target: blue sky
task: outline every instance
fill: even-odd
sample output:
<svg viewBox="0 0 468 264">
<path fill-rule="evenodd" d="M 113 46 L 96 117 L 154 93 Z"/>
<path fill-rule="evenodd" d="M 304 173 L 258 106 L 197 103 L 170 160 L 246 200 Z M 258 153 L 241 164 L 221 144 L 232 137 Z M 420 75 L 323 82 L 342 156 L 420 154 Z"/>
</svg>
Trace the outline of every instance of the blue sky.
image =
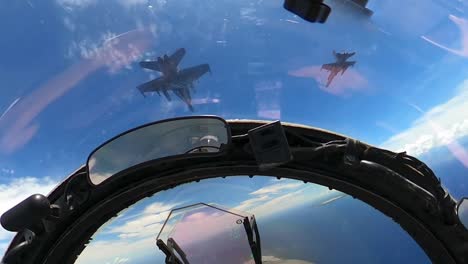
<svg viewBox="0 0 468 264">
<path fill-rule="evenodd" d="M 327 24 L 309 24 L 281 9 L 281 1 L 217 1 L 116 0 L 112 1 L 78 0 L 34 1 L 28 0 L 0 4 L 1 26 L 3 37 L 0 41 L 0 114 L 0 213 L 33 192 L 46 193 L 62 178 L 84 163 L 91 150 L 105 140 L 122 131 L 150 121 L 191 114 L 181 101 L 168 102 L 156 95 L 144 99 L 134 87 L 158 75 L 138 68 L 137 62 L 185 47 L 188 51 L 180 67 L 187 67 L 201 63 L 209 63 L 214 74 L 200 78 L 194 98 L 195 114 L 213 114 L 228 118 L 278 119 L 305 124 L 330 130 L 379 146 L 416 155 L 431 165 L 457 198 L 468 194 L 465 177 L 468 164 L 467 140 L 468 130 L 468 62 L 468 22 L 466 4 L 459 1 L 434 1 L 412 0 L 402 9 L 396 1 L 369 1 L 369 8 L 375 12 L 371 18 L 363 18 L 359 13 L 337 0 L 330 0 L 333 11 Z M 326 72 L 320 70 L 320 65 L 333 61 L 332 50 L 341 51 L 356 51 L 356 65 L 337 77 L 329 88 L 325 88 Z M 11 236 L 0 230 L 0 249 Z"/>
</svg>

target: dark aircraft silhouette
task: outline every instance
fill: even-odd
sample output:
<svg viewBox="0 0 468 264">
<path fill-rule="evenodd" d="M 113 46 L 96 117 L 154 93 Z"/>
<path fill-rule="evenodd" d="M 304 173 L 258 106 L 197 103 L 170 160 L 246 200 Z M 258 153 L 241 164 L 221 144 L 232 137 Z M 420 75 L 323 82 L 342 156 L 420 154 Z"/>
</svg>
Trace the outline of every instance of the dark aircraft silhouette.
<svg viewBox="0 0 468 264">
<path fill-rule="evenodd" d="M 322 65 L 321 70 L 324 69 L 330 72 L 326 86 L 327 88 L 331 83 L 332 81 L 340 71 L 342 76 L 347 69 L 347 68 L 354 65 L 357 61 L 348 61 L 346 60 L 355 54 L 355 52 L 349 53 L 337 53 L 333 50 L 333 55 L 335 56 L 336 60 L 336 62 Z"/>
<path fill-rule="evenodd" d="M 144 68 L 160 72 L 162 76 L 158 78 L 140 85 L 137 87 L 144 97 L 146 92 L 157 92 L 159 96 L 163 93 L 167 100 L 171 102 L 171 98 L 168 92 L 171 91 L 183 101 L 186 103 L 190 111 L 194 111 L 191 101 L 191 96 L 190 89 L 194 92 L 194 87 L 193 83 L 206 73 L 211 71 L 208 64 L 203 64 L 188 68 L 179 70 L 178 65 L 186 53 L 184 48 L 180 48 L 174 52 L 171 56 L 165 55 L 162 57 L 158 57 L 156 61 L 142 61 L 138 64 L 143 68 Z"/>
</svg>

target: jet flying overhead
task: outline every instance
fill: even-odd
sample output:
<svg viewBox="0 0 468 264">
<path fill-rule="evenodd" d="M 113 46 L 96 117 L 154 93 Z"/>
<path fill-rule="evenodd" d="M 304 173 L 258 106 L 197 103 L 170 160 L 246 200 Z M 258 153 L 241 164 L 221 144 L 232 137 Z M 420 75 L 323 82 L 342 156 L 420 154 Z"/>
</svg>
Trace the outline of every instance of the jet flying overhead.
<svg viewBox="0 0 468 264">
<path fill-rule="evenodd" d="M 342 53 L 337 53 L 333 50 L 333 55 L 335 56 L 336 60 L 336 62 L 322 65 L 321 70 L 324 69 L 330 72 L 327 82 L 326 87 L 328 87 L 339 72 L 341 71 L 342 76 L 347 69 L 347 68 L 354 65 L 357 61 L 347 61 L 347 58 L 348 59 L 355 54 L 355 52 L 347 53 L 346 52 Z"/>
<path fill-rule="evenodd" d="M 159 57 L 154 61 L 142 61 L 138 64 L 143 68 L 144 68 L 160 72 L 162 76 L 151 81 L 142 84 L 137 87 L 140 92 L 145 96 L 145 93 L 152 92 L 157 92 L 160 97 L 162 92 L 167 100 L 171 101 L 170 91 L 186 103 L 190 111 L 194 111 L 191 100 L 191 91 L 194 91 L 194 82 L 196 81 L 207 72 L 211 72 L 210 66 L 207 64 L 203 64 L 180 70 L 178 66 L 186 52 L 184 48 L 177 49 L 170 57 L 166 53 L 163 57 Z"/>
</svg>

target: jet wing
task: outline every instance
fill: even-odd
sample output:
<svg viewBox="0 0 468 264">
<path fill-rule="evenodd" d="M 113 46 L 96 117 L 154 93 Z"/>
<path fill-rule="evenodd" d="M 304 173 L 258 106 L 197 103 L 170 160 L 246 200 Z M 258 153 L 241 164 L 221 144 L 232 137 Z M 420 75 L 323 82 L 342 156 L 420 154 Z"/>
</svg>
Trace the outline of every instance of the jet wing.
<svg viewBox="0 0 468 264">
<path fill-rule="evenodd" d="M 191 102 L 191 98 L 190 91 L 188 87 L 183 87 L 185 88 L 181 88 L 175 89 L 173 90 L 174 94 L 176 94 L 182 101 L 186 103 L 190 111 L 194 112 L 194 110 Z"/>
<path fill-rule="evenodd" d="M 346 71 L 348 67 L 353 66 L 354 66 L 355 62 L 356 61 L 348 61 L 350 62 L 345 62 L 342 67 L 341 71 L 342 71 L 341 75 L 343 75 L 345 71 Z"/>
<path fill-rule="evenodd" d="M 178 72 L 177 77 L 178 81 L 188 83 L 186 82 L 191 82 L 197 80 L 207 72 L 211 72 L 210 68 L 208 64 L 203 64 L 192 67 L 184 69 Z"/>
<path fill-rule="evenodd" d="M 177 50 L 170 56 L 170 61 L 172 62 L 173 66 L 177 67 L 180 62 L 183 58 L 185 54 L 185 49 L 183 48 L 181 48 Z"/>
<path fill-rule="evenodd" d="M 335 63 L 331 63 L 327 64 L 323 64 L 321 68 L 322 69 L 324 69 L 330 71 L 336 70 L 334 69 L 337 68 L 338 65 Z"/>
<path fill-rule="evenodd" d="M 354 66 L 356 62 L 357 61 L 346 61 L 348 62 L 344 62 L 344 66 L 347 67 Z"/>
<path fill-rule="evenodd" d="M 148 92 L 157 91 L 155 92 L 163 91 L 166 84 L 166 81 L 161 78 L 161 77 L 145 83 L 144 83 L 136 87 L 144 96 L 144 93 Z"/>
<path fill-rule="evenodd" d="M 152 70 L 161 72 L 161 70 L 157 61 L 142 61 L 139 63 L 140 67 Z"/>
<path fill-rule="evenodd" d="M 348 53 L 344 52 L 345 53 L 336 53 L 334 50 L 333 54 L 334 54 L 336 59 L 339 61 L 344 61 L 353 56 L 354 54 L 355 56 L 355 52 Z"/>
</svg>

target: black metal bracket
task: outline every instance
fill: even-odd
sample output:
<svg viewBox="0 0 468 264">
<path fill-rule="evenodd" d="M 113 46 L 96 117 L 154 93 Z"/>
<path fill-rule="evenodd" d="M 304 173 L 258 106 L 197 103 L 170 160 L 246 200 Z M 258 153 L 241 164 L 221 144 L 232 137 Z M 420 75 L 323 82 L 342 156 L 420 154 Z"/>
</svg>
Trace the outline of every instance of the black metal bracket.
<svg viewBox="0 0 468 264">
<path fill-rule="evenodd" d="M 354 139 L 349 138 L 347 139 L 346 140 L 346 148 L 344 153 L 343 162 L 346 165 L 351 166 L 355 166 L 359 165 L 361 158 L 360 159 L 361 153 L 359 146 L 360 142 Z"/>
<path fill-rule="evenodd" d="M 15 246 L 11 249 L 6 252 L 3 258 L 1 263 L 22 263 L 21 258 L 22 254 L 26 252 L 31 246 L 36 237 L 35 233 L 28 229 L 26 229 L 22 231 L 23 235 L 23 242 L 20 243 Z"/>
<path fill-rule="evenodd" d="M 266 169 L 284 164 L 292 160 L 292 156 L 287 139 L 280 121 L 275 122 L 257 127 L 248 131 L 248 134 L 253 152 L 260 169 Z"/>
<path fill-rule="evenodd" d="M 175 241 L 172 237 L 168 239 L 168 244 L 166 245 L 161 239 L 157 239 L 156 243 L 158 247 L 166 256 L 165 263 L 168 264 L 189 264 L 189 263 L 186 257 L 185 253 Z M 181 260 L 174 254 L 174 250 L 178 253 L 182 260 Z"/>
<path fill-rule="evenodd" d="M 73 211 L 88 200 L 90 192 L 91 187 L 88 181 L 88 177 L 87 173 L 80 173 L 72 177 L 67 184 L 65 190 L 65 197 L 67 206 L 69 211 Z"/>
<path fill-rule="evenodd" d="M 285 0 L 283 5 L 285 9 L 300 17 L 309 22 L 314 23 L 316 22 L 321 23 L 325 23 L 328 17 L 331 12 L 331 8 L 327 5 L 323 3 L 323 0 Z"/>
<path fill-rule="evenodd" d="M 255 264 L 261 264 L 262 262 L 261 247 L 259 234 L 255 219 L 255 218 L 252 217 L 252 222 L 250 222 L 248 217 L 245 217 L 242 222 L 243 222 L 244 228 L 245 229 L 249 244 L 254 260 Z M 254 236 L 255 234 L 255 238 L 254 240 Z M 252 228 L 253 225 L 253 230 Z"/>
<path fill-rule="evenodd" d="M 44 226 L 43 221 L 50 216 L 52 211 L 50 203 L 47 197 L 38 193 L 27 198 L 6 212 L 1 216 L 0 220 L 2 227 L 9 231 L 18 232 L 27 229 L 37 234 L 44 232 Z"/>
</svg>

